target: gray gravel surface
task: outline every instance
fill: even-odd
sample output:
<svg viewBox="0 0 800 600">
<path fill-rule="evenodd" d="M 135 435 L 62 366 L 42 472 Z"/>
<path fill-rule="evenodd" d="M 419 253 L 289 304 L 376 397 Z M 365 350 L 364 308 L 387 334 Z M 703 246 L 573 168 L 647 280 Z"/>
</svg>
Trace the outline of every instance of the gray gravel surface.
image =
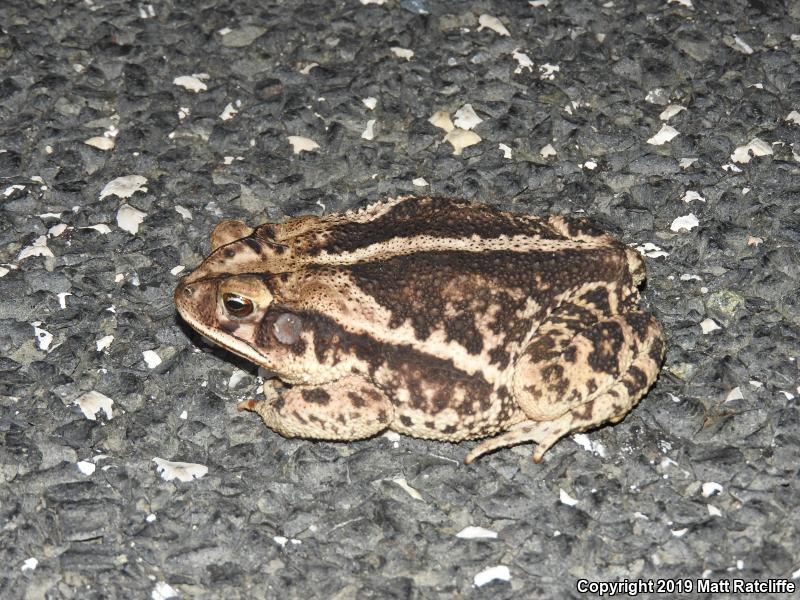
<svg viewBox="0 0 800 600">
<path fill-rule="evenodd" d="M 800 409 L 798 280 L 800 276 L 800 4 L 782 0 L 594 2 L 589 0 L 436 2 L 432 0 L 261 2 L 255 0 L 133 3 L 111 0 L 34 2 L 3 0 L 0 11 L 0 595 L 4 598 L 542 598 L 580 597 L 577 580 L 781 578 L 800 584 Z M 412 190 L 476 199 L 523 212 L 583 214 L 649 254 L 645 304 L 662 322 L 669 338 L 666 365 L 655 387 L 621 424 L 563 440 L 536 466 L 526 446 L 494 453 L 465 468 L 460 462 L 473 443 L 451 444 L 405 438 L 336 443 L 283 439 L 234 405 L 255 392 L 259 372 L 221 349 L 212 349 L 178 320 L 171 302 L 178 264 L 192 269 L 208 251 L 208 233 L 222 217 L 272 222 L 303 213 L 325 214 Z M 459 155 L 429 119 L 438 110 L 454 114 L 467 103 L 482 120 L 473 130 L 482 140 Z M 164 480 L 153 458 L 204 465 L 208 473 L 194 481 Z M 502 565 L 509 575 L 477 587 L 475 575 Z M 295 155 L 288 136 L 308 137 L 320 147 Z M 457 538 L 467 525 L 497 532 L 496 538 Z M 663 144 L 648 143 L 666 123 L 679 134 Z M 133 175 L 115 194 L 100 194 L 112 180 Z M 193 74 L 196 92 L 174 82 Z M 362 136 L 372 119 L 374 138 Z"/>
</svg>

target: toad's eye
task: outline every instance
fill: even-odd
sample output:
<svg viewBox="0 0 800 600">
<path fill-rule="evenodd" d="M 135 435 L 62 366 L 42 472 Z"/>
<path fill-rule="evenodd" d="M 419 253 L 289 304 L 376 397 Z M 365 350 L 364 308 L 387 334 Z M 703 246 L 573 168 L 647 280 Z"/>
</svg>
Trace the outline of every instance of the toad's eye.
<svg viewBox="0 0 800 600">
<path fill-rule="evenodd" d="M 254 311 L 254 305 L 251 300 L 240 295 L 232 293 L 225 293 L 223 296 L 223 304 L 227 312 L 234 317 L 241 318 L 249 316 Z"/>
</svg>

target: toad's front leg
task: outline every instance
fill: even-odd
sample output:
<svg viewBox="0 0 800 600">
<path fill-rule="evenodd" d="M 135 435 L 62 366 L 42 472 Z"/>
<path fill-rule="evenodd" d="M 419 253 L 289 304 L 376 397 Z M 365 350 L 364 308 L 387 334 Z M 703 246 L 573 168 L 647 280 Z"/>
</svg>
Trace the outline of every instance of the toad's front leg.
<svg viewBox="0 0 800 600">
<path fill-rule="evenodd" d="M 393 419 L 395 409 L 387 396 L 373 384 L 362 377 L 351 375 L 327 384 L 312 386 L 294 386 L 276 395 L 269 382 L 265 383 L 264 391 L 267 399 L 262 401 L 248 400 L 240 404 L 238 408 L 258 412 L 267 426 L 286 437 L 300 437 L 330 440 L 352 440 L 370 437 L 386 429 Z"/>
</svg>

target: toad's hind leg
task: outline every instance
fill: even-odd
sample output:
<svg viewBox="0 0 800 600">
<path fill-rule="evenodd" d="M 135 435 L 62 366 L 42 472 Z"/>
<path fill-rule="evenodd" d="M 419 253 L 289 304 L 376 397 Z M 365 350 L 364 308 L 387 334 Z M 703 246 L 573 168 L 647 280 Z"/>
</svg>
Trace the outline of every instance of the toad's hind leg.
<svg viewBox="0 0 800 600">
<path fill-rule="evenodd" d="M 348 376 L 328 384 L 313 386 L 295 386 L 283 391 L 278 396 L 266 383 L 264 389 L 267 399 L 262 401 L 248 400 L 240 403 L 239 409 L 255 411 L 260 415 L 267 426 L 286 437 L 300 437 L 331 440 L 351 440 L 367 438 L 386 429 L 393 419 L 394 413 L 393 405 L 386 395 L 371 383 L 357 376 Z"/>
<path fill-rule="evenodd" d="M 549 448 L 564 435 L 597 426 L 603 423 L 620 421 L 645 393 L 656 378 L 664 353 L 663 333 L 654 318 L 647 313 L 636 311 L 608 317 L 588 327 L 580 328 L 575 320 L 554 315 L 542 325 L 538 335 L 516 364 L 514 378 L 514 397 L 528 418 L 500 436 L 487 440 L 472 450 L 467 457 L 467 463 L 484 453 L 498 448 L 532 441 L 538 444 L 533 457 L 537 463 Z"/>
</svg>

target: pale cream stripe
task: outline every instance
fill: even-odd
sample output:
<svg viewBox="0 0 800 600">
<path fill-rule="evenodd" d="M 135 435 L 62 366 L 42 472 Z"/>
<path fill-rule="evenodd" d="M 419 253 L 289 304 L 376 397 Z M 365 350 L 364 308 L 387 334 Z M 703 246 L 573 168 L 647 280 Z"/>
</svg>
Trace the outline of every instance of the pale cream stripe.
<svg viewBox="0 0 800 600">
<path fill-rule="evenodd" d="M 559 252 L 567 250 L 592 250 L 609 247 L 607 240 L 599 239 L 595 242 L 570 240 L 534 238 L 526 235 L 504 236 L 488 239 L 475 235 L 468 238 L 443 238 L 430 235 L 421 235 L 410 237 L 397 237 L 348 252 L 329 254 L 325 251 L 316 256 L 310 256 L 301 264 L 334 265 L 347 265 L 377 260 L 387 257 L 412 254 L 421 252 L 456 251 L 475 253 L 498 251 L 506 251 L 523 253 L 530 252 Z"/>
</svg>

